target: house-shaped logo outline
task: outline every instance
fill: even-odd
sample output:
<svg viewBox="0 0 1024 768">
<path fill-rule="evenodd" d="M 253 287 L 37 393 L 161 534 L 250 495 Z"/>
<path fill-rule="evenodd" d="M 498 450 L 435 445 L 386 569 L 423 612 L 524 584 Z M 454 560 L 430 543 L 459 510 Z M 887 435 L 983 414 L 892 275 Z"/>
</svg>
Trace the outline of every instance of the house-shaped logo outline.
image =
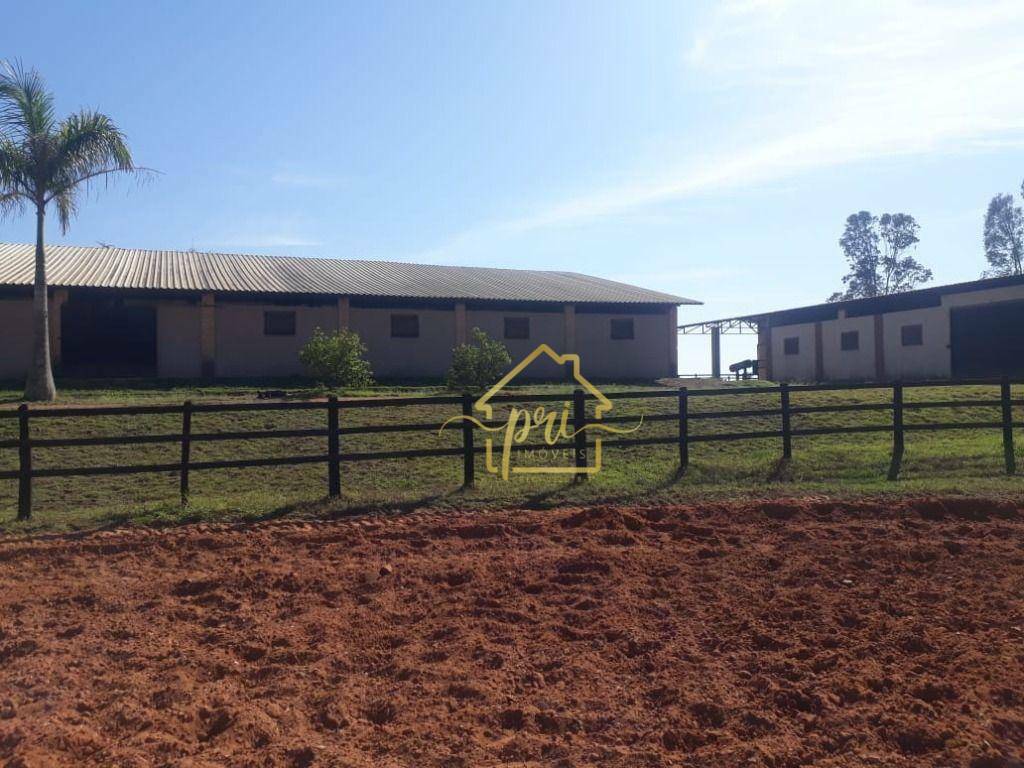
<svg viewBox="0 0 1024 768">
<path fill-rule="evenodd" d="M 538 347 L 513 368 L 474 403 L 474 410 L 482 411 L 486 420 L 493 420 L 493 408 L 489 402 L 491 398 L 500 393 L 503 388 L 541 355 L 546 355 L 559 366 L 572 364 L 572 378 L 584 391 L 596 399 L 594 420 L 599 421 L 605 413 L 613 409 L 613 403 L 580 373 L 580 356 L 574 353 L 558 354 L 547 343 L 541 343 Z M 596 435 L 594 443 L 594 464 L 586 467 L 569 466 L 565 467 L 511 467 L 512 473 L 533 474 L 595 474 L 601 470 L 602 444 L 601 437 Z M 500 474 L 500 469 L 493 464 L 493 441 L 488 437 L 485 442 L 486 469 L 493 474 Z"/>
</svg>

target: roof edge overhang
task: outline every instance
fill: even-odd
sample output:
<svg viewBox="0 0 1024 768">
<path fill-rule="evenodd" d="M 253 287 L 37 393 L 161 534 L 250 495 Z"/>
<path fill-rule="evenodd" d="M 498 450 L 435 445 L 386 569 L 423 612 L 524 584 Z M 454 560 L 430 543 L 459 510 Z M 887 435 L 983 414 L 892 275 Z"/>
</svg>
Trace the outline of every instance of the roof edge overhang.
<svg viewBox="0 0 1024 768">
<path fill-rule="evenodd" d="M 684 299 L 677 303 L 672 300 L 636 300 L 522 299 L 476 296 L 426 296 L 411 294 L 386 294 L 382 293 L 266 290 L 255 291 L 242 289 L 158 288 L 139 286 L 112 286 L 82 284 L 57 281 L 48 283 L 50 291 L 60 289 L 96 293 L 114 293 L 168 298 L 211 294 L 229 299 L 259 299 L 328 301 L 345 297 L 370 304 L 402 303 L 449 304 L 485 305 L 496 307 L 545 307 L 553 311 L 561 311 L 566 305 L 572 305 L 583 311 L 611 307 L 630 307 L 656 309 L 703 303 Z M 4 292 L 30 292 L 33 286 L 28 282 L 0 282 L 0 298 Z"/>
<path fill-rule="evenodd" d="M 858 317 L 939 306 L 944 295 L 973 292 L 1024 285 L 1024 275 L 1011 275 L 929 287 L 888 295 L 846 300 L 723 318 L 679 325 L 678 330 L 694 329 L 700 326 L 725 326 L 738 323 L 758 324 L 765 323 L 774 326 L 789 325 L 837 319 L 841 309 L 847 317 Z"/>
</svg>

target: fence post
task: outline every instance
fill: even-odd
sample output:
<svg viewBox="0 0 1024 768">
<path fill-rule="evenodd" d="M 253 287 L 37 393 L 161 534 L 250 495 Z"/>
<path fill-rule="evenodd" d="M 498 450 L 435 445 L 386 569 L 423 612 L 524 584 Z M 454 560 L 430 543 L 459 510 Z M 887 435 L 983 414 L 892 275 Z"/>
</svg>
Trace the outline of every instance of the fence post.
<svg viewBox="0 0 1024 768">
<path fill-rule="evenodd" d="M 1016 466 L 1013 436 L 1012 404 L 1010 383 L 1008 378 L 1004 377 L 1001 383 L 1001 395 L 1003 442 L 1006 473 L 1010 475 L 1015 474 Z"/>
<path fill-rule="evenodd" d="M 576 388 L 573 394 L 573 422 L 575 435 L 574 440 L 575 465 L 577 470 L 585 469 L 587 465 L 586 435 L 584 428 L 586 423 L 585 404 L 585 397 L 582 389 Z M 575 480 L 580 481 L 584 480 L 586 476 L 584 472 L 576 471 Z"/>
<path fill-rule="evenodd" d="M 688 391 L 686 387 L 682 387 L 679 392 L 678 397 L 678 438 L 679 460 L 680 465 L 679 470 L 680 474 L 685 471 L 689 463 L 688 416 Z"/>
<path fill-rule="evenodd" d="M 31 518 L 32 502 L 32 460 L 29 427 L 29 409 L 27 404 L 23 403 L 18 407 L 19 419 L 19 475 L 18 520 L 27 520 Z"/>
<path fill-rule="evenodd" d="M 791 415 L 790 410 L 790 395 L 788 383 L 781 383 L 780 389 L 782 428 L 783 452 L 783 459 L 790 460 L 792 456 Z"/>
<path fill-rule="evenodd" d="M 903 391 L 903 384 L 898 382 L 893 385 L 893 452 L 887 480 L 893 481 L 897 480 L 900 472 L 904 449 Z"/>
<path fill-rule="evenodd" d="M 183 403 L 182 421 L 181 457 L 180 480 L 180 494 L 182 506 L 187 505 L 189 497 L 189 475 L 190 453 L 192 408 L 192 403 L 189 399 Z"/>
<path fill-rule="evenodd" d="M 328 473 L 329 497 L 339 497 L 341 493 L 340 474 L 339 420 L 339 407 L 336 395 L 330 394 L 327 400 L 328 458 Z"/>
<path fill-rule="evenodd" d="M 470 419 L 472 415 L 473 400 L 469 393 L 462 393 L 462 407 L 463 467 L 463 488 L 470 488 L 474 486 L 475 482 L 474 474 L 475 470 L 474 442 L 473 425 Z"/>
</svg>

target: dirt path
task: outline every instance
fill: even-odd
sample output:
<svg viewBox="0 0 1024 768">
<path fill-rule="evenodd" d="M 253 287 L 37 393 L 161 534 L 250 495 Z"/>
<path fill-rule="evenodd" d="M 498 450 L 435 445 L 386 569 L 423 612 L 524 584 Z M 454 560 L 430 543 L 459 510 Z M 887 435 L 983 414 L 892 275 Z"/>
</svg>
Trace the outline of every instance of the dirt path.
<svg viewBox="0 0 1024 768">
<path fill-rule="evenodd" d="M 199 526 L 165 533 L 128 532 L 41 541 L 0 541 L 0 764 L 11 766 L 624 766 L 1012 766 L 1024 759 L 1024 511 L 1012 505 L 980 501 L 902 503 L 898 508 L 805 501 L 727 506 L 508 513 L 443 518 L 424 515 L 362 523 L 268 524 L 242 530 Z"/>
</svg>

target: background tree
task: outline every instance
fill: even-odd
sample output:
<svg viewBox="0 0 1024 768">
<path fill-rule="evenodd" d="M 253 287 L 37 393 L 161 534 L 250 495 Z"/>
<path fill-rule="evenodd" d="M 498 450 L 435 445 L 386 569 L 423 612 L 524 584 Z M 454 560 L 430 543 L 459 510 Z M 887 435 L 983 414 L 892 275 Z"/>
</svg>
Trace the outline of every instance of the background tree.
<svg viewBox="0 0 1024 768">
<path fill-rule="evenodd" d="M 36 70 L 24 70 L 19 63 L 0 62 L 0 216 L 20 213 L 27 207 L 36 213 L 36 237 L 33 308 L 33 356 L 26 383 L 25 398 L 31 400 L 53 400 L 56 396 L 50 357 L 46 262 L 44 235 L 46 210 L 51 206 L 56 210 L 62 233 L 66 233 L 78 206 L 79 196 L 92 180 L 118 173 L 137 173 L 123 135 L 108 116 L 89 110 L 82 110 L 58 121 L 54 112 L 54 99 Z"/>
<path fill-rule="evenodd" d="M 1018 275 L 1024 274 L 1024 212 L 1020 206 L 1015 205 L 1013 196 L 1009 194 L 998 194 L 990 201 L 984 220 L 984 249 L 990 268 L 983 273 L 983 277 Z M 1024 184 L 1022 184 L 1022 196 L 1024 196 Z"/>
<path fill-rule="evenodd" d="M 848 216 L 844 232 L 839 242 L 850 267 L 850 272 L 842 278 L 847 290 L 832 294 L 829 300 L 834 301 L 881 296 L 906 291 L 932 279 L 932 272 L 919 263 L 910 253 L 919 241 L 918 234 L 919 226 L 913 216 L 904 213 L 886 214 L 876 217 L 866 210 Z"/>
</svg>

